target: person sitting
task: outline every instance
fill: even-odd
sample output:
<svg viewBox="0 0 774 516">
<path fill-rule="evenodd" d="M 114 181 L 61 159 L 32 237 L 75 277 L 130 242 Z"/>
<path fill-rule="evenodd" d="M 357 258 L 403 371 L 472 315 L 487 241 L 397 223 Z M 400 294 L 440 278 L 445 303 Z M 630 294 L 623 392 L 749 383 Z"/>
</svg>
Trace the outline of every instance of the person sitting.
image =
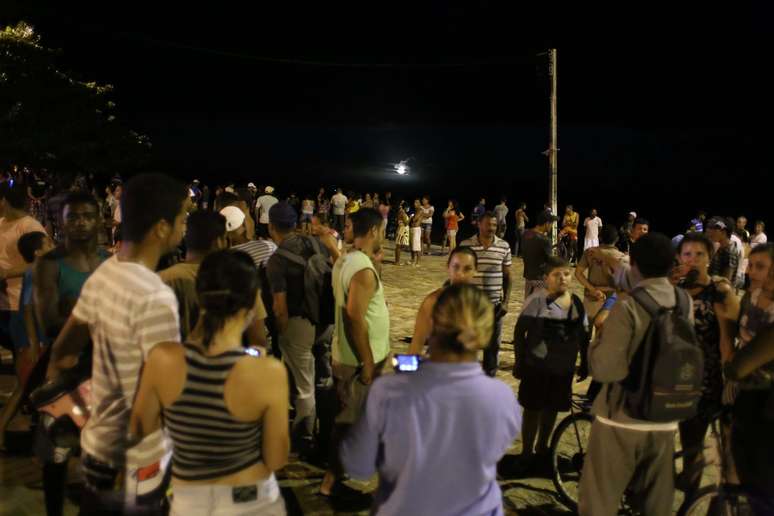
<svg viewBox="0 0 774 516">
<path fill-rule="evenodd" d="M 130 422 L 130 439 L 139 439 L 161 427 L 161 414 L 173 443 L 172 474 L 173 499 L 171 515 L 248 514 L 285 515 L 284 504 L 273 472 L 287 464 L 289 445 L 288 414 L 288 381 L 285 367 L 274 358 L 263 357 L 253 348 L 243 349 L 241 344 L 243 331 L 250 323 L 260 299 L 258 274 L 251 258 L 243 252 L 222 250 L 207 255 L 200 265 L 196 285 L 201 310 L 200 321 L 203 330 L 201 339 L 181 344 L 168 342 L 157 345 L 150 353 L 144 367 Z"/>
<path fill-rule="evenodd" d="M 519 433 L 521 410 L 511 390 L 506 384 L 486 376 L 478 364 L 477 352 L 489 344 L 494 324 L 494 310 L 485 293 L 472 285 L 451 285 L 441 293 L 433 310 L 433 330 L 429 340 L 430 358 L 414 372 L 383 376 L 375 381 L 366 403 L 366 410 L 344 440 L 341 449 L 341 459 L 346 471 L 354 478 L 368 479 L 378 470 L 379 486 L 371 513 L 380 515 L 433 514 L 503 514 L 501 491 L 496 480 L 496 464 Z"/>
</svg>

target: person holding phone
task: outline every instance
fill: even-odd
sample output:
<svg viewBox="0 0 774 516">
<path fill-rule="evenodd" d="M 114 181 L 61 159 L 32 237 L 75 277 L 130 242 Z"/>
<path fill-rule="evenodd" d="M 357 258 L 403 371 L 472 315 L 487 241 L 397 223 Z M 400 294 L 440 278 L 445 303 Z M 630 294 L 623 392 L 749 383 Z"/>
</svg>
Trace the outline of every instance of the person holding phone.
<svg viewBox="0 0 774 516">
<path fill-rule="evenodd" d="M 441 293 L 433 309 L 429 359 L 421 364 L 416 371 L 383 376 L 374 383 L 367 399 L 365 411 L 342 443 L 341 459 L 347 473 L 353 478 L 366 479 L 379 472 L 379 487 L 375 494 L 372 514 L 383 515 L 427 514 L 503 514 L 502 495 L 496 479 L 496 464 L 519 433 L 521 425 L 521 409 L 511 389 L 504 383 L 486 376 L 477 361 L 477 352 L 489 345 L 494 325 L 494 309 L 485 292 L 471 285 L 450 285 Z"/>
</svg>

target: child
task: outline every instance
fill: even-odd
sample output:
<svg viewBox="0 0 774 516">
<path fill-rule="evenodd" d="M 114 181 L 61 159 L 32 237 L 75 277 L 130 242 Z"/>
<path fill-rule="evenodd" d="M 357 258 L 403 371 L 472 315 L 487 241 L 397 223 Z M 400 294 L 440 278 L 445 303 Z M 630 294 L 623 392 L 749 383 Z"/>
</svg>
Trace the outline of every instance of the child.
<svg viewBox="0 0 774 516">
<path fill-rule="evenodd" d="M 549 440 L 558 412 L 569 411 L 573 377 L 579 349 L 586 346 L 588 339 L 588 323 L 581 299 L 570 291 L 572 272 L 568 261 L 552 255 L 545 265 L 545 288 L 536 291 L 526 299 L 515 329 L 514 340 L 517 355 L 513 375 L 521 379 L 518 399 L 524 410 L 522 459 L 520 469 L 529 470 L 535 454 L 544 458 L 548 452 Z M 537 446 L 533 449 L 537 437 Z"/>
<path fill-rule="evenodd" d="M 47 253 L 54 248 L 53 242 L 45 232 L 29 232 L 20 237 L 17 244 L 19 252 L 29 266 L 23 276 L 19 307 L 19 311 L 13 312 L 10 322 L 10 331 L 16 354 L 16 363 L 17 385 L 0 415 L 0 449 L 4 446 L 5 430 L 17 411 L 29 376 L 40 354 L 40 346 L 43 334 L 39 329 L 34 312 L 33 299 L 32 265 L 37 258 Z"/>
</svg>

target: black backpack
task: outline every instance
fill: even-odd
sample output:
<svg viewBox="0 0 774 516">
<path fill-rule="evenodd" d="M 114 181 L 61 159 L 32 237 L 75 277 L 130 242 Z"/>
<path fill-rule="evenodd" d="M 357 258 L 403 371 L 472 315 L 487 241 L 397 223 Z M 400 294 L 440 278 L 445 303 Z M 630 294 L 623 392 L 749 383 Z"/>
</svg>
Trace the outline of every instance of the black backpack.
<svg viewBox="0 0 774 516">
<path fill-rule="evenodd" d="M 335 305 L 332 284 L 332 269 L 327 256 L 323 253 L 317 238 L 303 236 L 308 252 L 308 257 L 301 256 L 281 247 L 274 252 L 304 268 L 304 310 L 313 324 L 326 326 L 334 323 Z"/>
<path fill-rule="evenodd" d="M 631 293 L 632 298 L 650 314 L 651 321 L 644 338 L 632 360 L 627 378 L 622 382 L 624 393 L 624 409 L 629 416 L 641 420 L 657 422 L 674 422 L 689 419 L 696 414 L 702 391 L 704 364 L 704 357 L 690 320 L 690 302 L 687 292 L 675 287 L 676 305 L 671 308 L 661 307 L 644 288 L 636 288 Z"/>
</svg>

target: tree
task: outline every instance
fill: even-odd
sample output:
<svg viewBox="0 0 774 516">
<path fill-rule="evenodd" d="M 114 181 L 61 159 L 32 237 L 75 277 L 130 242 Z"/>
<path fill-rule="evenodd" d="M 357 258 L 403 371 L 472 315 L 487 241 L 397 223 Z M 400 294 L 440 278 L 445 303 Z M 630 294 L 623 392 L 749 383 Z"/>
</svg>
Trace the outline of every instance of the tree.
<svg viewBox="0 0 774 516">
<path fill-rule="evenodd" d="M 136 171 L 149 159 L 151 145 L 148 138 L 122 126 L 113 114 L 116 105 L 109 99 L 113 86 L 78 80 L 71 73 L 58 69 L 57 62 L 62 52 L 45 47 L 32 27 L 23 21 L 14 26 L 7 26 L 0 33 L 0 166 L 16 165 L 33 169 L 46 169 L 61 177 L 83 173 L 104 177 Z"/>
</svg>

